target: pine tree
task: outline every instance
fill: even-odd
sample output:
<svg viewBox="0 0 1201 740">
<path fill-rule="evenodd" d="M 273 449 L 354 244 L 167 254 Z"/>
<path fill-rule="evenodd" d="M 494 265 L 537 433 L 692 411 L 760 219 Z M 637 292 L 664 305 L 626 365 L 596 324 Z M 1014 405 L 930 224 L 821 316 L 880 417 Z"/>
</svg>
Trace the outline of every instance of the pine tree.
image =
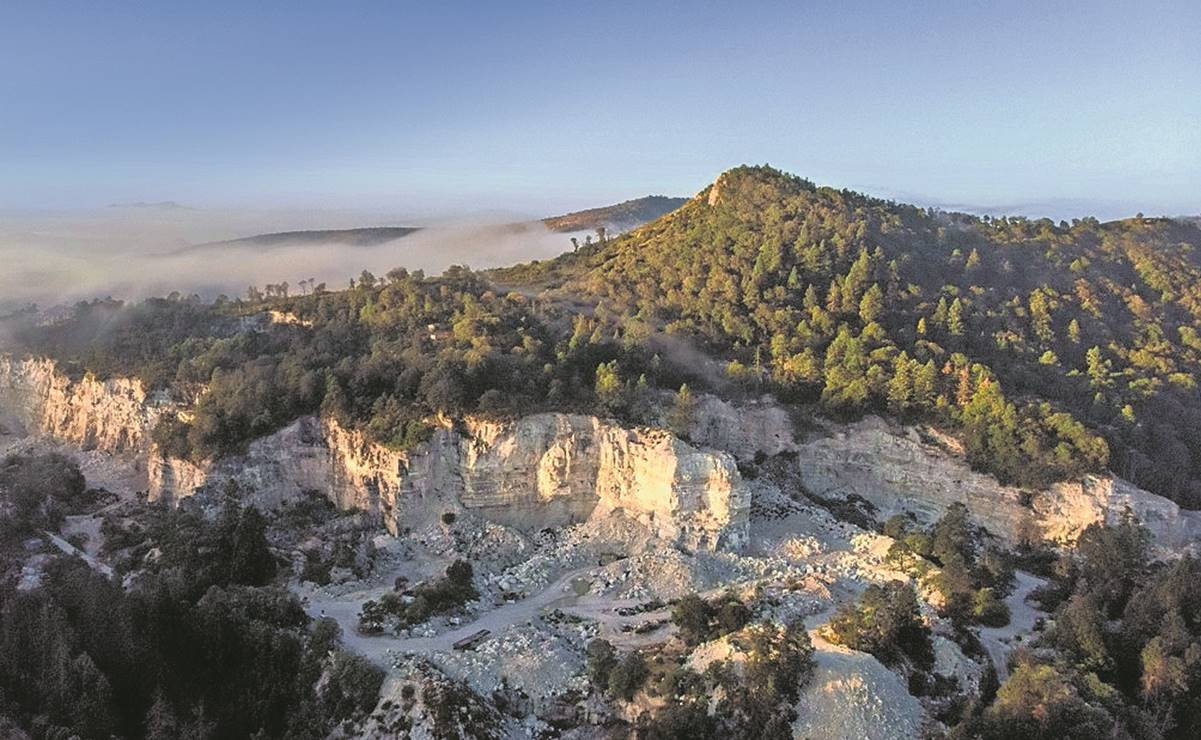
<svg viewBox="0 0 1201 740">
<path fill-rule="evenodd" d="M 861 339 L 853 335 L 847 324 L 841 324 L 837 335 L 828 348 L 825 360 L 825 384 L 822 394 L 822 402 L 832 407 L 844 410 L 853 410 L 862 405 L 868 397 L 868 385 L 866 380 L 867 364 L 866 352 Z"/>
<path fill-rule="evenodd" d="M 622 393 L 622 386 L 619 369 L 616 359 L 607 363 L 602 363 L 597 366 L 594 387 L 597 398 L 602 405 L 611 409 L 620 404 Z"/>
<path fill-rule="evenodd" d="M 827 292 L 826 305 L 826 310 L 832 314 L 837 314 L 841 312 L 842 308 L 842 290 L 839 279 L 836 277 L 832 279 Z"/>
<path fill-rule="evenodd" d="M 902 352 L 894 361 L 893 377 L 889 382 L 887 392 L 887 398 L 890 408 L 896 413 L 902 413 L 909 408 L 913 392 L 913 380 L 910 365 L 910 361 L 906 353 Z"/>
<path fill-rule="evenodd" d="M 230 582 L 245 585 L 261 586 L 270 583 L 276 572 L 276 562 L 269 549 L 265 534 L 266 528 L 265 520 L 255 507 L 247 507 L 242 512 L 232 539 L 230 558 Z"/>
<path fill-rule="evenodd" d="M 695 400 L 687 384 L 682 384 L 677 393 L 667 419 L 668 425 L 672 432 L 679 437 L 687 438 L 694 420 L 695 410 Z"/>
<path fill-rule="evenodd" d="M 145 740 L 175 740 L 180 737 L 179 722 L 172 706 L 165 698 L 161 691 L 156 692 L 154 702 L 145 717 Z"/>
<path fill-rule="evenodd" d="M 1113 384 L 1110 376 L 1112 372 L 1112 365 L 1109 360 L 1105 359 L 1099 346 L 1093 346 L 1086 352 L 1086 361 L 1087 373 L 1090 380 L 1090 385 L 1095 389 L 1104 389 L 1109 387 Z"/>
<path fill-rule="evenodd" d="M 937 369 L 932 359 L 927 361 L 924 365 L 919 366 L 913 374 L 913 386 L 912 401 L 914 406 L 921 409 L 928 409 L 934 406 L 937 392 Z"/>
<path fill-rule="evenodd" d="M 801 284 L 797 268 L 793 265 L 787 277 L 786 286 L 789 290 L 795 291 L 799 289 Z"/>
<path fill-rule="evenodd" d="M 961 301 L 957 296 L 950 306 L 947 316 L 947 328 L 951 336 L 962 336 L 964 332 L 963 306 Z"/>
<path fill-rule="evenodd" d="M 864 324 L 868 324 L 874 322 L 883 314 L 884 308 L 884 299 L 883 292 L 878 284 L 873 283 L 869 289 L 864 293 L 859 305 L 859 315 Z"/>
<path fill-rule="evenodd" d="M 1073 344 L 1079 344 L 1081 341 L 1081 330 L 1080 325 L 1077 319 L 1073 318 L 1070 322 L 1068 328 L 1068 335 L 1069 341 Z"/>
<path fill-rule="evenodd" d="M 802 307 L 808 310 L 820 305 L 820 299 L 814 284 L 809 284 L 805 290 Z"/>
<path fill-rule="evenodd" d="M 932 318 L 935 324 L 939 326 L 945 327 L 949 310 L 945 296 L 940 298 Z"/>
</svg>

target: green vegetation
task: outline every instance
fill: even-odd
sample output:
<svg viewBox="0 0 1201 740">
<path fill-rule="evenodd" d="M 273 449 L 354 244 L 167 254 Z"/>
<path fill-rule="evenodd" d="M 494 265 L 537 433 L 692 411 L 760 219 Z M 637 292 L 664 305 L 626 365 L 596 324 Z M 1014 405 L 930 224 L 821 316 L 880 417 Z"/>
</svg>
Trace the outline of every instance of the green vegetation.
<svg viewBox="0 0 1201 740">
<path fill-rule="evenodd" d="M 740 167 L 674 213 L 617 239 L 547 263 L 497 273 L 498 279 L 561 284 L 561 294 L 590 296 L 622 332 L 647 326 L 695 341 L 731 360 L 731 376 L 844 417 L 877 410 L 927 420 L 958 431 L 973 465 L 1011 484 L 1040 485 L 1109 466 L 1131 482 L 1194 508 L 1201 507 L 1201 401 L 1195 378 L 1201 363 L 1201 228 L 1175 220 L 1141 218 L 1109 223 L 974 217 L 930 211 L 827 188 L 763 167 Z"/>
<path fill-rule="evenodd" d="M 409 593 L 407 599 L 394 591 L 385 594 L 379 600 L 368 600 L 362 605 L 359 616 L 360 630 L 370 633 L 377 633 L 383 630 L 385 623 L 390 618 L 395 619 L 399 627 L 405 627 L 425 622 L 432 616 L 448 612 L 478 597 L 478 593 L 473 583 L 473 570 L 470 564 L 463 560 L 457 560 L 447 568 L 445 577 L 438 580 L 420 584 Z"/>
<path fill-rule="evenodd" d="M 933 665 L 934 656 L 929 630 L 921 618 L 916 594 L 912 586 L 896 580 L 885 585 L 869 585 L 856 604 L 843 604 L 829 622 L 830 632 L 835 641 L 850 648 L 870 653 L 888 665 L 896 665 L 906 659 L 921 670 L 929 670 Z"/>
<path fill-rule="evenodd" d="M 741 629 L 750 621 L 751 615 L 749 609 L 732 594 L 726 594 L 710 602 L 695 594 L 690 594 L 680 599 L 672 608 L 671 619 L 678 629 L 680 635 L 687 645 L 693 646 Z"/>
<path fill-rule="evenodd" d="M 487 279 L 456 267 L 437 280 L 395 269 L 383 280 L 364 272 L 349 290 L 288 297 L 285 285 L 210 305 L 177 296 L 127 307 L 112 300 L 82 304 L 68 320 L 16 332 L 24 348 L 60 359 L 69 370 L 138 375 L 154 387 L 207 388 L 190 423 L 167 421 L 154 437 L 169 452 L 197 459 L 237 452 L 248 440 L 279 428 L 301 414 L 323 412 L 396 448 L 412 447 L 431 433 L 424 420 L 433 412 L 509 415 L 544 409 L 596 410 L 635 422 L 650 421 L 648 390 L 706 383 L 703 377 L 683 377 L 654 348 L 683 346 L 680 338 L 728 361 L 726 379 L 708 379 L 732 391 L 764 389 L 840 418 L 878 411 L 933 422 L 961 436 L 971 463 L 1008 483 L 1037 486 L 1109 467 L 1126 479 L 1189 507 L 1201 507 L 1201 396 L 1195 377 L 1201 365 L 1201 229 L 1186 221 L 1141 218 L 1109 223 L 974 217 L 930 211 L 827 188 L 763 167 L 741 167 L 675 211 L 629 234 L 596 242 L 558 259 L 489 273 L 497 285 L 558 286 L 536 300 L 518 292 L 500 294 Z M 298 324 L 251 330 L 266 307 L 293 314 Z M 689 413 L 690 394 L 682 394 L 669 420 L 677 429 Z"/>
<path fill-rule="evenodd" d="M 962 738 L 1043 737 L 1086 738 L 1104 736 L 1160 739 L 1194 737 L 1201 710 L 1201 562 L 1190 555 L 1169 563 L 1149 560 L 1147 532 L 1130 520 L 1113 526 L 1093 525 L 1082 535 L 1076 549 L 1064 552 L 1055 567 L 1053 582 L 1039 594 L 1047 607 L 1054 610 L 1053 626 L 1039 639 L 1038 647 L 1051 649 L 1018 654 L 1017 664 L 990 706 L 984 700 L 970 712 L 953 736 Z"/>
<path fill-rule="evenodd" d="M 560 216 L 543 219 L 543 224 L 552 231 L 567 232 L 594 231 L 608 224 L 626 224 L 639 225 L 653 220 L 677 208 L 686 202 L 687 198 L 675 198 L 659 195 L 654 195 L 626 201 L 610 206 L 589 209 Z"/>
<path fill-rule="evenodd" d="M 999 627 L 1009 623 L 1009 611 L 1003 599 L 1013 587 L 1013 567 L 1008 556 L 994 547 L 982 546 L 980 534 L 970 523 L 966 507 L 955 501 L 929 530 L 918 529 L 908 517 L 898 515 L 885 522 L 884 533 L 895 540 L 888 553 L 887 561 L 911 574 L 922 578 L 941 595 L 942 615 L 950 619 L 960 630 L 971 624 Z M 930 563 L 937 565 L 937 569 L 930 569 Z"/>
<path fill-rule="evenodd" d="M 728 660 L 712 663 L 703 675 L 680 667 L 671 677 L 668 703 L 654 713 L 642 717 L 638 723 L 639 737 L 672 739 L 721 737 L 736 740 L 781 739 L 792 738 L 791 724 L 796 718 L 795 706 L 801 689 L 813 672 L 812 644 L 803 623 L 798 621 L 785 626 L 770 623 L 753 625 L 731 638 L 747 658 L 740 666 Z M 709 701 L 715 696 L 721 697 L 709 711 Z"/>
<path fill-rule="evenodd" d="M 88 502 L 85 480 L 75 462 L 59 454 L 13 455 L 0 460 L 0 539 L 6 540 L 39 529 L 56 528 L 66 514 L 80 512 Z"/>
<path fill-rule="evenodd" d="M 27 327 L 18 333 L 26 350 L 55 358 L 68 368 L 84 368 L 100 377 L 125 374 L 140 377 L 152 388 L 173 388 L 185 399 L 206 386 L 189 423 L 168 417 L 154 431 L 154 440 L 170 455 L 198 460 L 240 452 L 250 440 L 273 432 L 305 413 L 322 413 L 345 425 L 360 428 L 376 441 L 402 450 L 426 440 L 432 431 L 424 419 L 436 412 L 506 416 L 540 409 L 593 410 L 637 421 L 647 409 L 643 401 L 648 387 L 678 388 L 684 378 L 647 348 L 619 340 L 593 320 L 554 311 L 535 311 L 533 302 L 519 294 L 497 295 L 484 279 L 456 267 L 437 280 L 397 269 L 381 280 L 365 272 L 351 290 L 254 302 L 205 304 L 193 299 L 157 299 L 131 306 L 109 301 L 78 304 L 72 317 L 49 327 Z M 311 327 L 266 324 L 263 310 L 290 312 Z"/>
<path fill-rule="evenodd" d="M 146 559 L 147 569 L 127 588 L 98 574 L 80 559 L 59 557 L 48 564 L 37 587 L 17 591 L 14 579 L 0 580 L 0 693 L 5 713 L 35 737 L 107 740 L 111 738 L 323 738 L 342 720 L 360 717 L 374 707 L 384 672 L 341 651 L 337 623 L 310 620 L 295 597 L 283 589 L 267 585 L 276 568 L 263 536 L 262 518 L 253 510 L 230 506 L 212 522 L 191 512 L 161 512 L 158 521 L 141 534 L 143 551 L 157 548 L 159 556 Z"/>
</svg>

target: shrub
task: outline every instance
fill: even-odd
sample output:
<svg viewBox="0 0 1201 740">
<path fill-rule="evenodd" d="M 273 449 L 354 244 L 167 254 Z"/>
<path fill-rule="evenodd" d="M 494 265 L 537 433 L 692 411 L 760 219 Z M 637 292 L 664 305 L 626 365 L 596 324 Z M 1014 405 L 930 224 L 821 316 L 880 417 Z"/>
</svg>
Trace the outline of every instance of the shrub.
<svg viewBox="0 0 1201 740">
<path fill-rule="evenodd" d="M 384 671 L 363 657 L 338 650 L 334 656 L 327 670 L 328 678 L 320 694 L 320 699 L 327 714 L 335 720 L 342 720 L 370 712 L 375 706 L 384 678 Z"/>
<path fill-rule="evenodd" d="M 586 648 L 586 665 L 588 675 L 594 686 L 604 689 L 608 687 L 610 674 L 617 663 L 616 653 L 612 645 L 608 641 L 597 638 L 589 642 Z"/>
<path fill-rule="evenodd" d="M 615 664 L 610 671 L 608 685 L 610 693 L 616 697 L 629 701 L 642 686 L 649 675 L 649 669 L 645 660 L 640 653 L 631 652 Z"/>
<path fill-rule="evenodd" d="M 929 669 L 933 664 L 933 650 L 928 629 L 921 620 L 916 594 L 912 586 L 898 581 L 894 581 L 882 586 L 873 584 L 866 589 L 856 604 L 843 604 L 828 623 L 835 641 L 848 647 L 870 653 L 886 664 L 894 665 L 906 656 L 920 668 Z"/>
</svg>

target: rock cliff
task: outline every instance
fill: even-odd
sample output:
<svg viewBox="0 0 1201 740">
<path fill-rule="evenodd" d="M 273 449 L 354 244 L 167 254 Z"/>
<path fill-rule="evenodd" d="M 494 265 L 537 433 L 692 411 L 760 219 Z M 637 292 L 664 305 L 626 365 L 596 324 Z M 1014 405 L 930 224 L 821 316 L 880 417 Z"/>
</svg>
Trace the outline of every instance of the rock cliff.
<svg viewBox="0 0 1201 740">
<path fill-rule="evenodd" d="M 978 522 L 995 535 L 1012 542 L 1031 537 L 1043 537 L 1059 542 L 1071 542 L 1091 523 L 1119 520 L 1128 510 L 1152 531 L 1156 546 L 1164 552 L 1176 552 L 1201 540 L 1201 512 L 1182 511 L 1176 504 L 1111 476 L 1087 476 L 1083 480 L 1058 483 L 1045 490 L 1031 491 L 1002 485 L 993 477 L 972 471 L 950 440 L 940 439 L 936 431 L 894 426 L 875 416 L 836 429 L 832 434 L 807 441 L 797 447 L 800 478 L 812 492 L 829 497 L 861 496 L 877 507 L 881 520 L 896 513 L 911 512 L 924 521 L 933 521 L 951 502 L 963 502 Z"/>
<path fill-rule="evenodd" d="M 118 454 L 144 452 L 148 445 L 149 433 L 159 417 L 170 405 L 163 400 L 151 397 L 137 379 L 117 378 L 101 381 L 89 375 L 75 381 L 58 370 L 53 361 L 45 359 L 18 359 L 0 354 L 0 406 L 8 424 L 18 427 L 17 431 L 27 434 L 42 434 L 89 449 Z"/>
<path fill-rule="evenodd" d="M 794 425 L 786 409 L 768 396 L 752 402 L 735 405 L 713 395 L 703 394 L 698 399 L 688 433 L 690 441 L 708 448 L 724 450 L 733 454 L 740 460 L 753 460 L 758 453 L 773 455 L 795 450 Z"/>
<path fill-rule="evenodd" d="M 529 531 L 569 524 L 620 510 L 639 519 L 662 538 L 690 549 L 738 548 L 745 542 L 750 495 L 730 454 L 700 450 L 661 430 L 632 430 L 592 416 L 546 413 L 504 422 L 471 419 L 440 423 L 431 439 L 409 452 L 395 451 L 366 440 L 361 433 L 308 416 L 273 435 L 253 442 L 246 455 L 201 466 L 152 454 L 150 466 L 151 499 L 177 499 L 233 481 L 264 505 L 275 505 L 305 490 L 323 491 L 342 508 L 357 508 L 378 514 L 392 533 L 422 525 L 448 511 L 471 510 L 488 519 Z"/>
</svg>

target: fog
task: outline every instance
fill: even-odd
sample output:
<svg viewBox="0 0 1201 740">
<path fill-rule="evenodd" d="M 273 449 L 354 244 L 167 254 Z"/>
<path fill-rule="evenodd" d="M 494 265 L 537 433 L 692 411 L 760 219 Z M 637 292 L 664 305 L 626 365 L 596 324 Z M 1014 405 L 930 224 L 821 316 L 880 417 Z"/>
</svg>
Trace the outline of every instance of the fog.
<svg viewBox="0 0 1201 740">
<path fill-rule="evenodd" d="M 0 312 L 35 303 L 44 308 L 96 297 L 135 299 L 177 291 L 211 297 L 222 293 L 233 296 L 243 295 L 249 285 L 317 279 L 335 290 L 365 269 L 380 276 L 396 266 L 437 275 L 454 263 L 481 269 L 554 256 L 571 248 L 568 235 L 549 232 L 539 222 L 499 216 L 426 222 L 384 214 L 349 212 L 222 212 L 167 206 L 109 208 L 87 212 L 0 213 Z M 281 231 L 357 228 L 371 226 L 420 226 L 423 230 L 400 239 L 375 246 L 356 246 L 334 243 L 306 243 L 265 246 L 253 244 L 211 244 L 219 241 Z"/>
</svg>

